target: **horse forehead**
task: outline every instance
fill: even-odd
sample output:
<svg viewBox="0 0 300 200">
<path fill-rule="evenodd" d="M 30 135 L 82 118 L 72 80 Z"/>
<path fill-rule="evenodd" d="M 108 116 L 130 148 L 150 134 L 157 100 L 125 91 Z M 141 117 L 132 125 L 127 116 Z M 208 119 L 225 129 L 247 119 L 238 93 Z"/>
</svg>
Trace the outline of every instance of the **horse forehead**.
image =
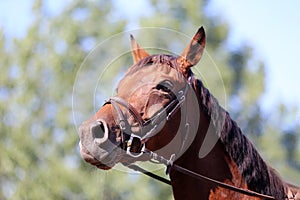
<svg viewBox="0 0 300 200">
<path fill-rule="evenodd" d="M 138 88 L 145 85 L 152 84 L 157 84 L 162 81 L 164 80 L 168 80 L 174 83 L 184 83 L 184 79 L 181 73 L 180 73 L 175 69 L 167 65 L 159 64 L 149 66 L 145 66 L 133 73 L 128 75 L 128 74 L 121 80 L 118 86 L 119 89 L 124 88 L 127 90 L 131 88 Z"/>
</svg>

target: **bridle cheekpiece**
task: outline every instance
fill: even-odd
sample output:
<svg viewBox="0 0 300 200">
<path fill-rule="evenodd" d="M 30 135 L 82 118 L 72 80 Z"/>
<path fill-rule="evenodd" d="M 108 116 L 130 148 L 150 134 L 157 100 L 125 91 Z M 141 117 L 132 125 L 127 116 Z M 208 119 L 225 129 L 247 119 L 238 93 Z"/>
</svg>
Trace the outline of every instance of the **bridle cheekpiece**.
<svg viewBox="0 0 300 200">
<path fill-rule="evenodd" d="M 151 138 L 157 134 L 157 130 L 159 126 L 164 120 L 169 121 L 180 108 L 184 105 L 189 88 L 192 82 L 192 78 L 190 78 L 183 88 L 178 91 L 175 96 L 164 108 L 160 110 L 153 116 L 149 120 L 145 121 L 141 116 L 139 112 L 130 103 L 119 97 L 115 96 L 110 98 L 106 100 L 105 104 L 111 104 L 116 112 L 117 116 L 116 121 L 118 127 L 120 131 L 122 143 L 122 149 L 126 151 L 126 154 L 132 157 L 137 158 L 143 155 L 147 151 L 145 146 L 147 141 Z M 122 107 L 128 111 L 134 118 L 138 124 L 139 128 L 139 133 L 132 133 L 132 127 L 128 121 L 122 109 Z M 186 127 L 188 123 L 186 118 Z"/>
</svg>

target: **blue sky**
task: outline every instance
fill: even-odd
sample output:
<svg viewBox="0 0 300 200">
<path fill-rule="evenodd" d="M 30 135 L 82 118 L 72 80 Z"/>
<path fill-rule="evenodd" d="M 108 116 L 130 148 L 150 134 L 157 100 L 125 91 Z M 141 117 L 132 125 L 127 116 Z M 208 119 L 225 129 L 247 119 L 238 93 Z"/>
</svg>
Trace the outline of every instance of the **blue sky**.
<svg viewBox="0 0 300 200">
<path fill-rule="evenodd" d="M 218 0 L 212 0 L 212 9 L 216 12 L 222 13 L 229 22 L 232 28 L 232 32 L 230 40 L 233 45 L 243 41 L 250 42 L 255 49 L 255 56 L 259 57 L 265 62 L 267 69 L 267 89 L 265 97 L 263 101 L 266 107 L 271 107 L 279 102 L 283 102 L 290 105 L 300 106 L 300 59 L 298 58 L 300 51 L 300 11 L 300 1 L 292 0 L 281 1 L 277 0 L 267 0 L 263 1 L 255 0 L 250 1 Z"/>
<path fill-rule="evenodd" d="M 300 106 L 300 94 L 299 90 L 300 84 L 300 59 L 298 59 L 300 51 L 300 1 L 294 0 L 278 1 L 280 0 L 248 0 L 244 1 L 226 0 L 211 0 L 211 12 L 222 16 L 231 26 L 230 45 L 238 45 L 242 41 L 250 43 L 255 48 L 255 56 L 262 59 L 265 63 L 267 68 L 267 85 L 266 94 L 263 99 L 262 103 L 267 110 L 281 102 L 294 106 Z M 19 37 L 24 35 L 26 29 L 32 20 L 31 9 L 33 0 L 21 0 L 23 1 L 12 0 L 8 1 L 0 0 L 0 27 L 4 29 L 6 34 Z M 115 0 L 119 8 L 122 8 L 124 13 L 135 13 L 130 19 L 135 19 L 138 15 L 143 14 L 140 8 L 145 2 L 145 0 L 138 0 L 134 7 L 128 7 L 124 6 L 124 1 L 120 0 Z M 58 12 L 67 1 L 53 1 L 47 0 L 46 6 L 49 13 Z"/>
</svg>

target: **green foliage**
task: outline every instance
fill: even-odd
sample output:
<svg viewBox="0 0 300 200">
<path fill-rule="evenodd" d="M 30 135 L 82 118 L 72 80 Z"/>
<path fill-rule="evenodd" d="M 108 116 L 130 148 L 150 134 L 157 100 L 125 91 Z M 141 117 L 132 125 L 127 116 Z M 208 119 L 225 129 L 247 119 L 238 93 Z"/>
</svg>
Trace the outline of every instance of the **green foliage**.
<svg viewBox="0 0 300 200">
<path fill-rule="evenodd" d="M 126 199 L 172 199 L 172 190 L 168 187 L 143 176 L 129 174 L 114 170 L 108 172 L 97 170 L 82 161 L 80 157 L 77 145 L 79 140 L 72 119 L 72 91 L 77 71 L 90 50 L 98 43 L 112 35 L 123 31 L 128 23 L 127 19 L 112 20 L 111 16 L 117 11 L 112 4 L 105 1 L 89 1 L 77 0 L 67 5 L 63 11 L 55 16 L 47 15 L 42 0 L 35 2 L 32 10 L 35 20 L 29 28 L 26 37 L 12 40 L 0 33 L 1 72 L 0 77 L 0 111 L 1 115 L 0 134 L 0 199 Z M 221 78 L 212 73 L 211 61 L 207 56 L 195 69 L 196 74 L 202 78 L 212 92 L 220 101 L 230 112 L 242 127 L 253 139 L 262 151 L 264 156 L 293 181 L 300 180 L 292 177 L 299 177 L 299 171 L 292 166 L 288 165 L 284 158 L 286 154 L 282 140 L 281 127 L 277 121 L 282 115 L 269 120 L 262 113 L 259 102 L 265 88 L 265 72 L 263 63 L 256 60 L 251 54 L 251 47 L 242 44 L 240 49 L 230 50 L 225 45 L 230 27 L 217 16 L 215 17 L 205 12 L 208 2 L 191 0 L 187 1 L 170 0 L 163 2 L 152 0 L 150 4 L 153 11 L 151 16 L 138 19 L 140 26 L 171 28 L 192 36 L 198 27 L 204 25 L 208 36 L 207 43 L 207 52 L 213 59 Z M 158 35 L 150 35 L 144 34 L 142 44 L 154 47 L 159 44 L 165 49 L 170 49 L 176 38 Z M 125 45 L 111 43 L 112 47 L 122 48 L 127 51 Z M 99 61 L 113 50 L 112 48 L 103 53 Z M 299 153 L 293 153 L 295 161 L 300 161 Z M 110 71 L 111 79 L 120 72 Z M 267 127 L 262 126 L 266 121 Z M 225 88 L 219 87 L 224 84 Z"/>
</svg>

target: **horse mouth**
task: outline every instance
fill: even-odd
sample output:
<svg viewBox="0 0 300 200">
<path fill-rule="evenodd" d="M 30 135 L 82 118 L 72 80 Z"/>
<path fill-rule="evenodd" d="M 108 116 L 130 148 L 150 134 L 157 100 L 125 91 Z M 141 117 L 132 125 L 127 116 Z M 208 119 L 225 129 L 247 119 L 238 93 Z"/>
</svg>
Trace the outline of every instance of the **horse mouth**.
<svg viewBox="0 0 300 200">
<path fill-rule="evenodd" d="M 80 152 L 81 156 L 84 160 L 92 165 L 93 165 L 100 169 L 104 170 L 108 170 L 112 168 L 115 164 L 115 163 L 112 158 L 109 162 L 108 162 L 105 164 L 100 161 L 96 158 L 82 145 L 81 141 L 79 142 Z"/>
</svg>

